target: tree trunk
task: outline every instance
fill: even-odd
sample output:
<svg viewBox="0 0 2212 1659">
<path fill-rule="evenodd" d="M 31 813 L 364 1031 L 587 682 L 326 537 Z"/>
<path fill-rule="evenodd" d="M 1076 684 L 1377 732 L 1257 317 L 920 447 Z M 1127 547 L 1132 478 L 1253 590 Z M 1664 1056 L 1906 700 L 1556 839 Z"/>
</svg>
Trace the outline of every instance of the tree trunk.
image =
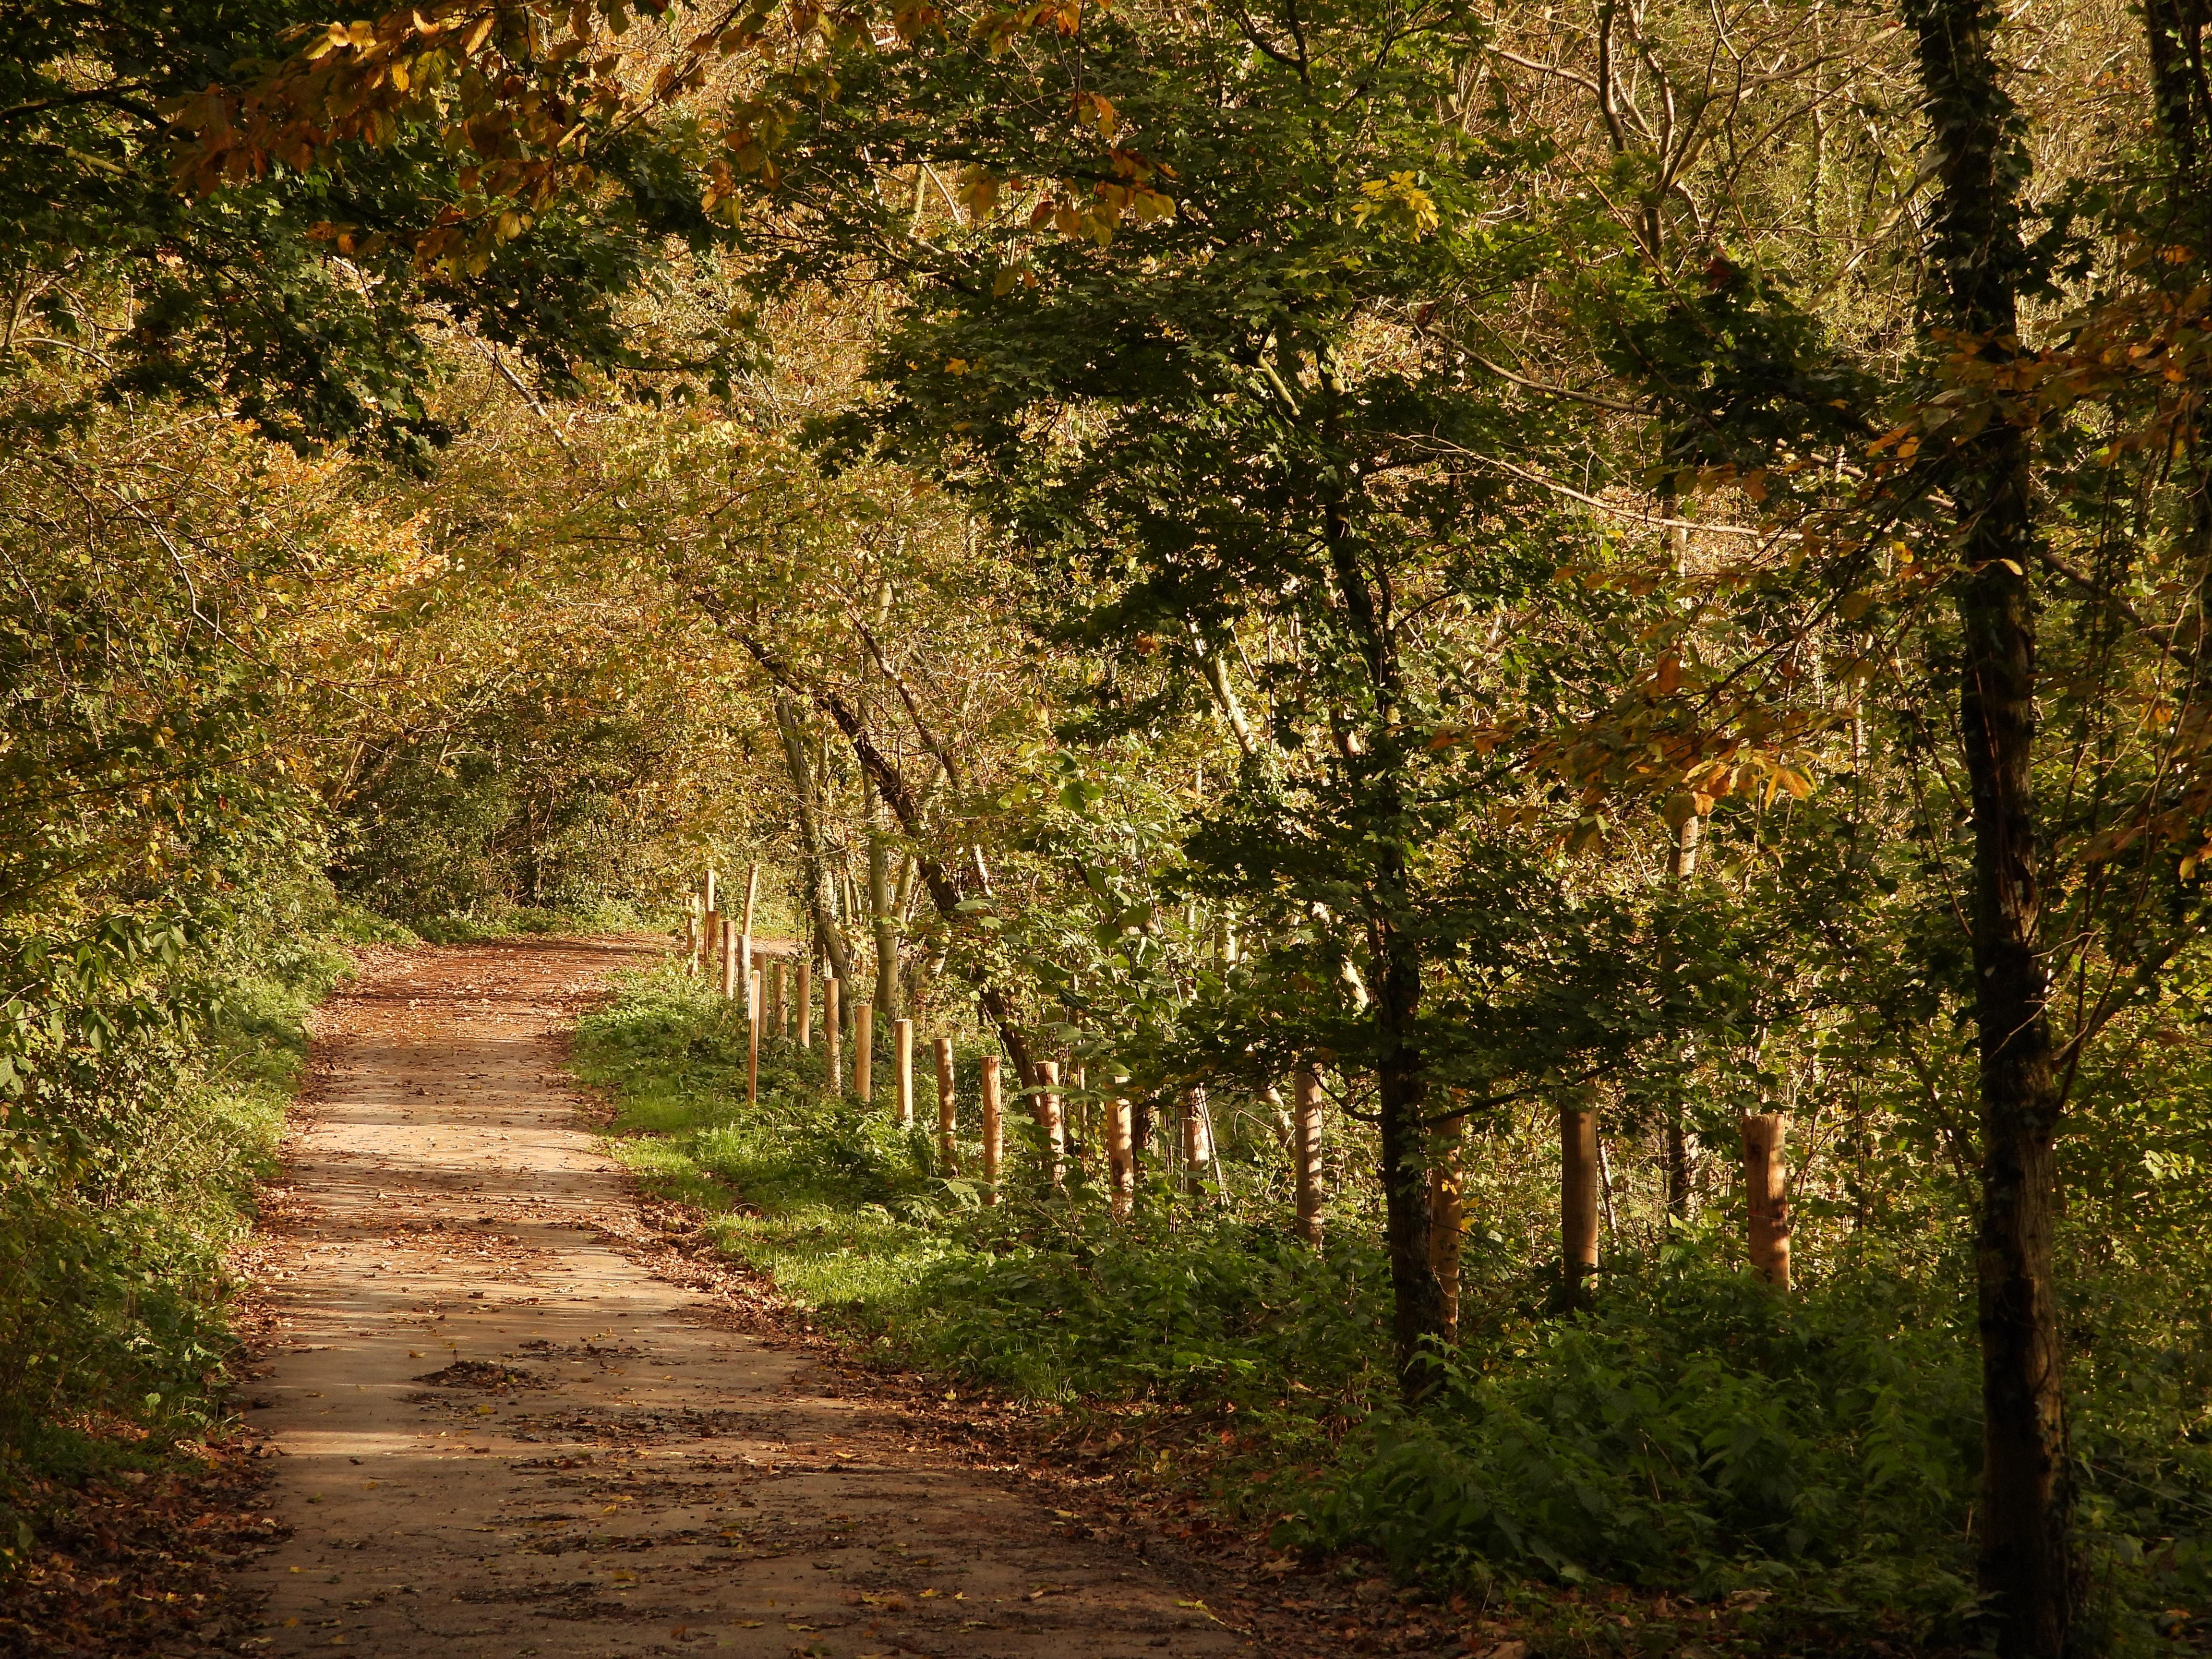
<svg viewBox="0 0 2212 1659">
<path fill-rule="evenodd" d="M 1680 1100 L 1672 1103 L 1670 1118 L 1666 1127 L 1666 1206 L 1669 1216 L 1686 1222 L 1690 1216 L 1692 1194 L 1692 1166 L 1685 1127 L 1680 1117 Z"/>
<path fill-rule="evenodd" d="M 1207 1179 L 1214 1154 L 1206 1113 L 1206 1092 L 1202 1087 L 1194 1087 L 1185 1091 L 1182 1103 L 1182 1160 L 1192 1186 L 1201 1184 Z"/>
<path fill-rule="evenodd" d="M 1748 1213 L 1747 1237 L 1752 1268 L 1762 1278 L 1784 1291 L 1791 1289 L 1790 1230 L 1785 1146 L 1788 1121 L 1783 1113 L 1749 1114 L 1740 1121 Z"/>
<path fill-rule="evenodd" d="M 997 1054 L 988 1054 L 981 1057 L 980 1089 L 982 1139 L 982 1177 L 985 1183 L 984 1204 L 994 1206 L 999 1202 L 999 1187 L 1003 1154 L 1003 1105 L 1001 1086 L 1001 1059 Z"/>
<path fill-rule="evenodd" d="M 2027 571 L 2037 567 L 2027 438 L 2021 428 L 1999 418 L 1940 459 L 1957 517 L 1955 601 L 1961 632 L 1960 737 L 1970 786 L 1974 860 L 1970 911 L 1980 1067 L 1982 1187 L 1977 1261 L 1984 1418 L 1978 1580 L 2004 1659 L 2056 1659 L 2067 1650 L 2084 1579 L 2074 1539 L 2051 1230 L 2058 1194 L 2055 1146 L 2063 1103 L 2052 1057 L 2041 950 L 2036 808 L 2032 788 L 2036 686 L 2034 600 Z M 2000 17 L 1990 0 L 1911 0 L 1906 7 L 1933 134 L 1938 186 L 1932 210 L 1932 320 L 1966 337 L 1933 349 L 1977 349 L 1998 366 L 2018 355 L 2017 302 L 2025 261 L 2019 216 L 2029 167 L 2017 135 L 2017 111 L 2001 83 L 1992 38 Z"/>
<path fill-rule="evenodd" d="M 1360 563 L 1360 548 L 1340 499 L 1324 505 L 1323 531 L 1339 596 L 1364 664 L 1372 699 L 1366 744 L 1347 750 L 1344 764 L 1364 787 L 1364 828 L 1371 851 L 1367 901 L 1372 998 L 1367 1012 L 1376 1031 L 1381 1181 L 1385 1200 L 1385 1237 L 1393 1289 L 1393 1332 L 1401 1397 L 1417 1406 L 1431 1395 L 1441 1380 L 1430 1350 L 1444 1334 L 1443 1297 L 1429 1258 L 1432 1224 L 1426 1175 L 1428 1076 L 1419 1030 L 1424 960 L 1413 923 L 1413 890 L 1407 855 L 1408 816 L 1401 790 L 1398 709 L 1402 687 L 1386 586 L 1378 596 Z"/>
<path fill-rule="evenodd" d="M 1688 1069 L 1687 1044 L 1677 1044 L 1674 1061 L 1674 1079 L 1668 1087 L 1665 1129 L 1665 1170 L 1666 1205 L 1669 1216 L 1686 1222 L 1690 1216 L 1693 1169 L 1685 1121 L 1682 1078 Z M 1695 874 L 1701 842 L 1701 819 L 1692 811 L 1680 823 L 1668 853 L 1668 867 L 1670 883 L 1678 890 Z M 1681 970 L 1671 948 L 1663 969 L 1671 978 Z"/>
<path fill-rule="evenodd" d="M 1321 1244 L 1322 1197 L 1321 1177 L 1324 1127 L 1319 1078 L 1311 1067 L 1301 1067 L 1295 1077 L 1294 1087 L 1295 1105 L 1291 1124 L 1291 1142 L 1296 1179 L 1296 1229 L 1300 1238 L 1317 1249 Z"/>
<path fill-rule="evenodd" d="M 1455 1116 L 1448 1120 L 1437 1132 L 1429 1173 L 1432 1219 L 1431 1263 L 1438 1282 L 1443 1306 L 1444 1340 L 1455 1343 L 1458 1333 L 1463 1186 L 1462 1153 L 1466 1119 Z"/>
<path fill-rule="evenodd" d="M 1135 1181 L 1131 1101 L 1125 1096 L 1116 1094 L 1108 1099 L 1105 1108 L 1105 1133 L 1112 1213 L 1116 1220 L 1127 1221 L 1133 1212 Z M 1127 1085 L 1127 1078 L 1115 1079 L 1116 1087 Z"/>
<path fill-rule="evenodd" d="M 1579 1309 L 1589 1304 L 1599 1260 L 1600 1170 L 1597 1143 L 1597 1115 L 1594 1109 L 1560 1109 L 1562 1261 L 1559 1304 L 1565 1310 Z"/>
<path fill-rule="evenodd" d="M 938 1093 L 939 1154 L 941 1174 L 949 1177 L 958 1174 L 957 1147 L 957 1106 L 955 1080 L 955 1059 L 951 1038 L 938 1037 L 933 1043 Z"/>
<path fill-rule="evenodd" d="M 816 939 L 836 978 L 849 978 L 850 964 L 843 938 L 835 921 L 835 904 L 818 812 L 817 786 L 796 705 L 787 693 L 775 699 L 775 718 L 798 805 L 802 876 L 805 903 Z"/>
<path fill-rule="evenodd" d="M 2208 76 L 2207 34 L 2212 33 L 2212 8 L 2203 0 L 2146 0 L 2143 7 L 2154 100 L 2175 168 L 2173 204 L 2179 210 L 2203 212 L 2203 193 L 2212 184 L 2212 150 L 2207 148 L 2208 135 L 2212 135 L 2212 76 Z"/>
<path fill-rule="evenodd" d="M 897 921 L 892 908 L 890 871 L 890 851 L 873 787 L 866 791 L 869 907 L 877 960 L 875 1003 L 890 1018 L 901 1012 L 898 1004 Z"/>
<path fill-rule="evenodd" d="M 898 770 L 875 745 L 856 713 L 835 690 L 817 687 L 811 694 L 851 744 L 857 759 L 914 847 L 917 869 L 935 908 L 947 928 L 957 928 L 963 923 L 958 888 L 942 863 L 927 851 L 921 805 Z M 994 1023 L 1020 1078 L 1029 1075 L 1032 1060 L 1025 1037 L 1007 1000 L 981 970 L 971 965 L 968 970 L 986 1016 Z M 738 640 L 787 695 L 799 689 L 789 668 L 755 638 L 738 632 Z M 702 593 L 701 603 L 720 620 L 729 620 L 714 596 Z M 787 696 L 778 697 L 779 723 L 781 726 Z"/>
</svg>

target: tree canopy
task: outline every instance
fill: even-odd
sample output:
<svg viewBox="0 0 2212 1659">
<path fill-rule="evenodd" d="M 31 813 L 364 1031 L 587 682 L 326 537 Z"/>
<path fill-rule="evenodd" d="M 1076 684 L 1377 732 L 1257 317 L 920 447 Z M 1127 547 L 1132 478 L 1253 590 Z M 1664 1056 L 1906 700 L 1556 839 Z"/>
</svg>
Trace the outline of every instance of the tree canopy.
<svg viewBox="0 0 2212 1659">
<path fill-rule="evenodd" d="M 2212 94 L 2197 0 L 2004 14 L 1984 1 L 1564 8 L 1359 0 L 869 7 L 442 2 L 356 22 L 302 5 L 19 6 L 0 73 L 6 659 L 0 943 L 15 965 L 0 1056 L 10 1200 L 41 1238 L 131 1168 L 133 1116 L 220 1018 L 214 963 L 351 915 L 448 929 L 537 908 L 698 927 L 697 872 L 755 863 L 811 963 L 1011 1062 L 1015 1097 L 1068 1102 L 1023 1249 L 1089 1212 L 1234 1215 L 1249 1261 L 1373 1249 L 1390 1320 L 1363 1406 L 1369 1485 L 1316 1476 L 1301 1525 L 1424 1572 L 1712 1589 L 1755 1558 L 1808 1608 L 1848 1601 L 1924 1642 L 2027 1656 L 2203 1640 L 2207 1318 L 2206 1134 L 2212 481 L 2199 425 L 2212 380 Z M 1832 1443 L 1867 1492 L 1915 1492 L 1887 1543 L 1835 1544 L 1826 1498 L 1774 1476 L 1769 1518 L 1661 1557 L 1555 1517 L 1539 1549 L 1497 1507 L 1531 1482 L 1506 1357 L 1741 1316 L 1845 1356 L 1674 1380 L 1710 1472 L 1770 1400 L 1890 1401 Z M 1971 1403 L 1883 1394 L 1876 1329 L 1975 1370 Z M 1336 1178 L 1323 1231 L 1308 1139 L 1325 1120 Z M 1126 1109 L 1147 1187 L 1102 1151 Z M 1764 1301 L 1676 1301 L 1692 1270 Z M 1450 1509 L 1439 1466 L 1492 1496 Z"/>
</svg>

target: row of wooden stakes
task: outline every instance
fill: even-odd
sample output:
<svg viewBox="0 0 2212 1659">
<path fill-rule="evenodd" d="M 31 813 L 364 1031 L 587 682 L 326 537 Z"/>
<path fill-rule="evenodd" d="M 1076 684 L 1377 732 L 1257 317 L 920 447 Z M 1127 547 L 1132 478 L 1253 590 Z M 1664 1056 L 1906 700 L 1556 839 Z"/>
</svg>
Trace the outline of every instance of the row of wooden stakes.
<svg viewBox="0 0 2212 1659">
<path fill-rule="evenodd" d="M 740 918 L 714 908 L 711 876 L 686 927 L 691 973 L 714 969 L 725 1000 L 744 999 L 748 1031 L 747 1103 L 757 1103 L 760 1050 L 764 1036 L 792 1040 L 803 1050 L 814 1048 L 812 963 L 801 957 L 787 984 L 784 949 L 757 940 L 751 935 L 757 870 Z M 853 1048 L 848 1074 L 843 1048 L 842 987 L 836 976 L 823 975 L 820 993 L 825 1083 L 832 1094 L 850 1091 L 863 1101 L 873 1101 L 874 1009 L 866 999 L 850 1005 Z M 1303 1070 L 1297 1078 L 1291 1147 L 1296 1170 L 1297 1226 L 1301 1237 L 1317 1245 L 1322 1227 L 1322 1092 L 1318 1075 Z M 1109 1200 L 1115 1218 L 1126 1219 L 1133 1209 L 1137 1170 L 1134 1107 L 1127 1096 L 1106 1096 L 1102 1117 Z M 1066 1186 L 1069 1146 L 1061 1065 L 1050 1060 L 1037 1061 L 1025 1093 L 1049 1149 L 1048 1175 L 1055 1188 Z M 996 1204 L 1004 1153 L 1004 1087 L 1000 1055 L 981 1057 L 982 1202 Z M 941 1036 L 932 1041 L 937 1083 L 939 1167 L 948 1175 L 959 1173 L 953 1040 Z M 903 1128 L 915 1126 L 914 1021 L 901 1017 L 890 1022 L 896 1120 Z M 1181 1150 L 1187 1166 L 1202 1180 L 1215 1158 L 1202 1089 L 1185 1095 Z"/>
</svg>

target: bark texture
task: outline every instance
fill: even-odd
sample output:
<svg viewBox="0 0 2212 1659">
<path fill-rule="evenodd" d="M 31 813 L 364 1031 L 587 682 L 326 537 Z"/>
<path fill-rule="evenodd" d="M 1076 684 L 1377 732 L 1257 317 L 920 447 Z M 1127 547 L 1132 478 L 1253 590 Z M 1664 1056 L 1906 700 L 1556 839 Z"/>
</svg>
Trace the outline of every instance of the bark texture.
<svg viewBox="0 0 2212 1659">
<path fill-rule="evenodd" d="M 1560 1111 L 1562 1260 L 1559 1296 L 1561 1306 L 1572 1310 L 1588 1305 L 1599 1261 L 1600 1170 L 1597 1140 L 1597 1114 L 1591 1109 L 1564 1109 Z"/>
<path fill-rule="evenodd" d="M 1361 562 L 1360 547 L 1340 501 L 1331 501 L 1324 511 L 1324 536 L 1343 612 L 1365 670 L 1371 704 L 1364 740 L 1342 744 L 1346 765 L 1364 786 L 1364 810 L 1371 837 L 1368 873 L 1369 1016 L 1375 1024 L 1381 1183 L 1384 1193 L 1386 1246 L 1393 1291 L 1393 1332 L 1401 1395 L 1409 1406 L 1425 1402 L 1441 1382 L 1431 1352 L 1445 1335 L 1443 1297 L 1429 1256 L 1433 1223 L 1426 1173 L 1428 1074 L 1419 1030 L 1424 957 L 1414 924 L 1415 908 L 1407 843 L 1411 819 L 1399 781 L 1397 713 L 1402 702 L 1402 677 L 1386 584 L 1371 584 Z"/>
<path fill-rule="evenodd" d="M 2037 568 L 2027 437 L 2021 428 L 1998 418 L 1936 459 L 1956 511 L 1955 607 L 1961 633 L 1960 737 L 1971 793 L 1973 872 L 1970 910 L 1979 1058 L 1981 1202 L 1976 1263 L 1985 1416 L 1978 1577 L 2004 1659 L 2054 1659 L 2069 1650 L 2083 1581 L 2076 1555 L 2051 1242 L 2058 1188 L 2055 1147 L 2063 1101 L 2053 1060 L 2042 948 L 2037 811 L 2032 772 L 2036 727 L 2036 620 L 2029 571 Z M 2027 171 L 2015 109 L 2002 84 L 1994 43 L 2000 16 L 1987 0 L 1910 0 L 1907 7 L 1936 155 L 1930 319 L 1948 334 L 1933 343 L 1939 352 L 1971 351 L 1999 366 L 2017 355 L 2018 299 L 2025 262 L 2020 219 Z"/>
<path fill-rule="evenodd" d="M 1787 1117 L 1783 1114 L 1748 1114 L 1740 1124 L 1748 1211 L 1748 1250 L 1753 1272 L 1785 1291 L 1791 1287 L 1790 1242 L 1791 1224 L 1788 1196 L 1786 1152 Z"/>
</svg>

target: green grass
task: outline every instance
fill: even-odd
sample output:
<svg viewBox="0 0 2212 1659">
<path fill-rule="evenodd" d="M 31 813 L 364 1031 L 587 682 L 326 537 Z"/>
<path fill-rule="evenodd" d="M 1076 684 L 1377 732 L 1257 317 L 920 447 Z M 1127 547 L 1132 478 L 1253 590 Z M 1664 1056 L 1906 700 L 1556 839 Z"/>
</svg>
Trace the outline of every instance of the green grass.
<svg viewBox="0 0 2212 1659">
<path fill-rule="evenodd" d="M 767 1273 L 791 1301 L 878 1333 L 907 1312 L 916 1279 L 952 1248 L 936 1223 L 955 1192 L 933 1172 L 927 1143 L 894 1124 L 887 1109 L 829 1098 L 816 1084 L 820 1054 L 774 1043 L 763 1055 L 758 1107 L 744 1109 L 744 1032 L 715 997 L 678 971 L 665 968 L 644 980 L 614 1007 L 582 1021 L 575 1044 L 580 1076 L 617 1096 L 616 1155 L 663 1194 L 696 1206 L 724 1249 Z"/>
</svg>

